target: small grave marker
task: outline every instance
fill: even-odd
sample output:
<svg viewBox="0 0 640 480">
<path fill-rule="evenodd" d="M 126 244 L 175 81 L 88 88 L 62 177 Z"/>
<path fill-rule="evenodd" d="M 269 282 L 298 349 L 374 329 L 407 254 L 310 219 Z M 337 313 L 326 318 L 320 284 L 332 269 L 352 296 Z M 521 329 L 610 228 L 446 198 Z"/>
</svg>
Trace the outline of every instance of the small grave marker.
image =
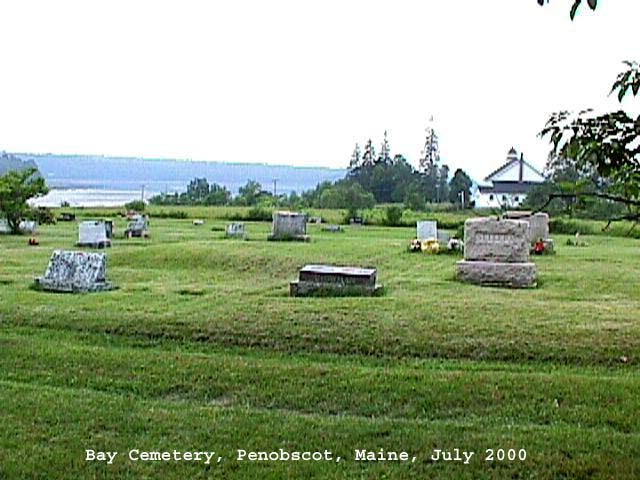
<svg viewBox="0 0 640 480">
<path fill-rule="evenodd" d="M 299 279 L 290 283 L 290 296 L 302 296 L 322 294 L 341 296 L 342 295 L 373 295 L 381 291 L 382 286 L 376 283 L 377 272 L 375 268 L 348 267 L 325 265 L 305 265 L 299 272 Z"/>
</svg>

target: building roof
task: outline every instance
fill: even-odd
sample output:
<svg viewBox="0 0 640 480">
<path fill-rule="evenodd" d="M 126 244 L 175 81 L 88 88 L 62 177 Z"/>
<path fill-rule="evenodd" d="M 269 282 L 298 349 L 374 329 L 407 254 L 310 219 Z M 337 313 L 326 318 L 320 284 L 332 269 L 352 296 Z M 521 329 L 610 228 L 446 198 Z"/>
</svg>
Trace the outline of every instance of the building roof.
<svg viewBox="0 0 640 480">
<path fill-rule="evenodd" d="M 522 153 L 518 159 L 517 151 L 512 147 L 509 151 L 507 157 L 507 162 L 483 179 L 488 182 L 503 181 L 495 178 L 506 172 L 516 165 L 519 169 L 519 181 L 523 181 L 523 177 L 525 173 L 525 168 L 535 176 L 540 177 L 543 182 L 544 175 L 538 170 L 524 159 Z"/>
</svg>

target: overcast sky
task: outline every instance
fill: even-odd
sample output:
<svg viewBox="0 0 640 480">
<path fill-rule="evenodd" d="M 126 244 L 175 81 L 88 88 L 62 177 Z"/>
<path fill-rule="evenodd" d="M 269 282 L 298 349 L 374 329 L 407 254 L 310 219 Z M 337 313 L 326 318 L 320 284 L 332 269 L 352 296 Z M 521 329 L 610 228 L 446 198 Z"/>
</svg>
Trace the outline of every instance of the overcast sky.
<svg viewBox="0 0 640 480">
<path fill-rule="evenodd" d="M 355 143 L 373 139 L 377 149 L 387 129 L 393 154 L 402 153 L 416 166 L 424 141 L 424 131 L 431 116 L 440 139 L 441 157 L 453 169 L 461 167 L 480 179 L 502 164 L 511 145 L 542 169 L 549 147 L 536 137 L 551 112 L 563 109 L 620 107 L 608 91 L 625 59 L 640 59 L 638 32 L 640 0 L 601 1 L 595 14 L 585 7 L 573 23 L 569 18 L 570 0 L 554 0 L 543 8 L 534 0 L 445 0 L 201 1 L 22 1 L 0 3 L 0 149 L 16 152 L 82 153 L 338 167 L 346 167 Z M 622 105 L 629 110 L 640 100 L 628 100 Z"/>
</svg>

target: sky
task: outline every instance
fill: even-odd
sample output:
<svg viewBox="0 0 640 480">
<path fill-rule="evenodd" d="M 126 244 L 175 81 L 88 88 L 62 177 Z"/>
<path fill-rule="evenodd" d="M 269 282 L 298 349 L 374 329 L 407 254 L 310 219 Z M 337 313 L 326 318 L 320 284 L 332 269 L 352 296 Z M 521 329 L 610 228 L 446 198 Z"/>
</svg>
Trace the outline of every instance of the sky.
<svg viewBox="0 0 640 480">
<path fill-rule="evenodd" d="M 0 149 L 11 152 L 87 154 L 281 164 L 346 168 L 356 141 L 362 146 L 370 137 L 378 149 L 386 129 L 393 154 L 403 154 L 415 167 L 419 159 L 430 118 L 440 141 L 441 159 L 453 169 L 462 168 L 479 180 L 501 165 L 512 146 L 542 170 L 549 150 L 548 142 L 537 137 L 552 112 L 590 107 L 611 111 L 621 106 L 608 92 L 625 59 L 640 60 L 637 32 L 640 2 L 635 0 L 601 0 L 595 14 L 584 5 L 573 23 L 568 17 L 572 0 L 553 0 L 543 8 L 534 0 L 445 0 L 202 1 L 181 0 L 40 1 L 0 2 Z M 627 98 L 622 107 L 632 112 L 640 101 Z"/>
</svg>

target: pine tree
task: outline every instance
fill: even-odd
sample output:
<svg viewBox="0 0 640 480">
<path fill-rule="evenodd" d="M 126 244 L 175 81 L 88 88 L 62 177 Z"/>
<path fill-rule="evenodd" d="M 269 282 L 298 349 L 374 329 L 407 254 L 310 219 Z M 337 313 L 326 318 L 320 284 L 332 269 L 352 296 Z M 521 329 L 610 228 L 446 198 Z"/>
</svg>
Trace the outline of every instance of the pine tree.
<svg viewBox="0 0 640 480">
<path fill-rule="evenodd" d="M 355 146 L 353 153 L 352 153 L 350 162 L 349 166 L 349 170 L 353 172 L 360 168 L 362 159 L 361 156 L 360 148 L 358 143 L 356 143 Z"/>
<path fill-rule="evenodd" d="M 423 188 L 427 201 L 435 202 L 439 200 L 438 195 L 439 166 L 440 158 L 438 138 L 432 125 L 433 117 L 431 117 L 429 126 L 426 129 L 425 143 L 419 163 L 419 171 L 422 176 Z"/>
<path fill-rule="evenodd" d="M 391 151 L 387 136 L 387 132 L 385 129 L 384 134 L 383 141 L 381 145 L 380 156 L 379 154 L 377 162 L 384 164 L 389 165 L 393 163 L 391 156 Z"/>
<path fill-rule="evenodd" d="M 375 149 L 373 146 L 371 138 L 366 143 L 364 149 L 361 166 L 364 167 L 369 167 L 374 165 L 376 160 Z"/>
</svg>

